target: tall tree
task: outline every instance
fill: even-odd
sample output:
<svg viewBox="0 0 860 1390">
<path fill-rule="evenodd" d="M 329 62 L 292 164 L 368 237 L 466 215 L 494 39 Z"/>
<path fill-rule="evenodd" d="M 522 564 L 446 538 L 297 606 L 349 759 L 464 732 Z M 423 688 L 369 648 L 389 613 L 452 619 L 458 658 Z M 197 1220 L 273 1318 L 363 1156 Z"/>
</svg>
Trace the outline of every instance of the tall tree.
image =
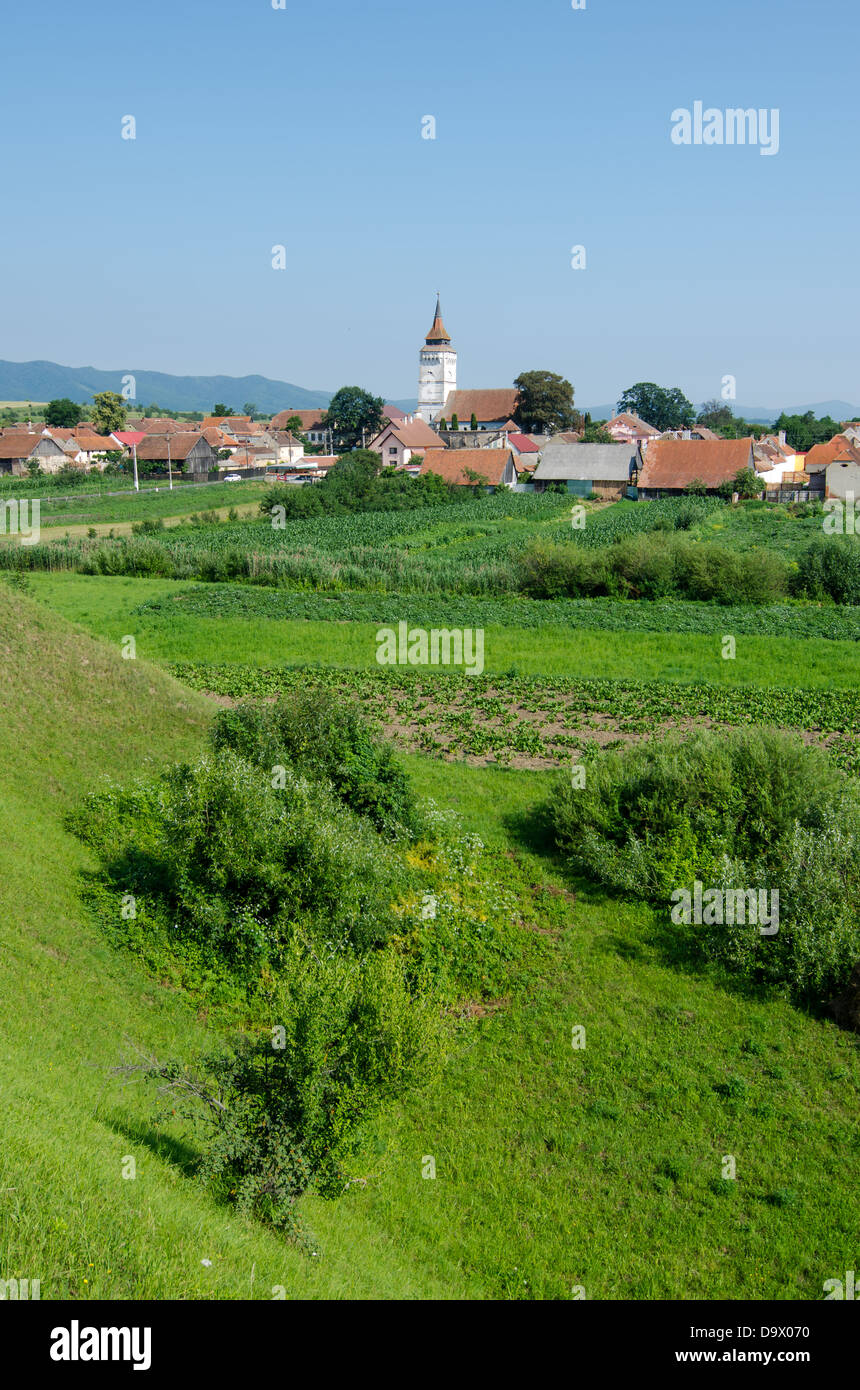
<svg viewBox="0 0 860 1390">
<path fill-rule="evenodd" d="M 775 431 L 785 431 L 787 443 L 798 452 L 805 452 L 818 443 L 828 442 L 841 431 L 841 425 L 829 416 L 817 418 L 811 410 L 802 415 L 788 415 L 784 412 L 779 416 L 773 427 Z"/>
<path fill-rule="evenodd" d="M 618 402 L 618 412 L 631 412 L 636 414 L 645 422 L 662 431 L 692 427 L 695 420 L 694 407 L 678 388 L 663 388 L 652 382 L 640 382 L 624 391 Z"/>
<path fill-rule="evenodd" d="M 520 394 L 514 417 L 516 421 L 525 432 L 547 433 L 563 431 L 579 427 L 582 418 L 574 407 L 574 389 L 570 382 L 556 373 L 543 370 L 534 370 L 521 373 L 513 383 Z"/>
<path fill-rule="evenodd" d="M 45 424 L 49 427 L 61 427 L 72 428 L 78 424 L 82 417 L 82 409 L 80 405 L 69 398 L 58 398 L 48 402 L 45 412 Z"/>
<path fill-rule="evenodd" d="M 124 428 L 126 421 L 126 406 L 124 398 L 116 392 L 106 391 L 93 395 L 92 422 L 95 433 L 106 435 Z"/>
<path fill-rule="evenodd" d="M 227 417 L 231 416 L 235 413 L 233 409 L 222 403 L 214 403 L 212 414 L 217 417 Z"/>
<path fill-rule="evenodd" d="M 250 402 L 246 402 L 243 406 L 242 414 L 249 416 L 252 420 L 256 417 L 258 410 L 256 403 Z"/>
<path fill-rule="evenodd" d="M 719 433 L 727 432 L 732 438 L 734 434 L 735 418 L 732 409 L 727 403 L 714 398 L 702 404 L 696 419 L 696 423 Z"/>
<path fill-rule="evenodd" d="M 381 431 L 384 426 L 383 406 L 384 400 L 357 386 L 347 386 L 339 389 L 332 398 L 328 409 L 322 417 L 323 428 L 330 430 L 338 448 L 353 449 L 367 443 Z"/>
</svg>

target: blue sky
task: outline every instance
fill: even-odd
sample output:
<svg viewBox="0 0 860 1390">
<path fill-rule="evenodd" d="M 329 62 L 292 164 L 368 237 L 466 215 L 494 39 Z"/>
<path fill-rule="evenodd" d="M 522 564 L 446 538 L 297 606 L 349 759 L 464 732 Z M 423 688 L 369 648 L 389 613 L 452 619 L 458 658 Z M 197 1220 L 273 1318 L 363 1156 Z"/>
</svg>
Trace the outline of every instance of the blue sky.
<svg viewBox="0 0 860 1390">
<path fill-rule="evenodd" d="M 430 324 L 436 289 L 459 354 L 459 386 L 505 386 L 522 370 L 548 367 L 572 379 L 580 405 L 604 403 L 641 378 L 681 387 L 696 402 L 719 394 L 723 376 L 735 376 L 739 403 L 777 405 L 839 397 L 859 403 L 856 149 L 860 124 L 850 68 L 860 23 L 857 0 L 719 0 L 589 0 L 576 12 L 568 0 L 446 0 L 417 4 L 251 0 L 73 6 L 49 1 L 10 9 L 4 18 L 3 185 L 7 198 L 0 234 L 5 275 L 0 358 L 200 374 L 257 372 L 321 390 L 356 382 L 393 399 L 415 396 L 418 348 Z M 676 146 L 670 138 L 671 112 L 700 100 L 707 106 L 779 109 L 780 149 L 772 158 L 749 146 Z M 572 271 L 570 249 L 584 244 L 588 268 Z M 287 269 L 272 270 L 271 247 L 285 246 Z M 136 117 L 136 140 L 120 138 L 125 115 Z M 436 117 L 436 140 L 420 138 L 425 115 Z"/>
</svg>

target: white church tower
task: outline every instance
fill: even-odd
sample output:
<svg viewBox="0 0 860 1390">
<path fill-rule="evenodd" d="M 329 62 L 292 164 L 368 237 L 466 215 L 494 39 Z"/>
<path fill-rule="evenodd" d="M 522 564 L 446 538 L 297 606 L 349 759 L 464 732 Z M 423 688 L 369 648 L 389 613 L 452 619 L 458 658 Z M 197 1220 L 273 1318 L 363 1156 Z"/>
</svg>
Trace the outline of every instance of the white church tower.
<svg viewBox="0 0 860 1390">
<path fill-rule="evenodd" d="M 451 341 L 442 320 L 438 293 L 434 321 L 419 355 L 419 378 L 417 415 L 429 424 L 440 417 L 447 395 L 456 390 L 456 373 L 457 353 L 451 346 Z"/>
</svg>

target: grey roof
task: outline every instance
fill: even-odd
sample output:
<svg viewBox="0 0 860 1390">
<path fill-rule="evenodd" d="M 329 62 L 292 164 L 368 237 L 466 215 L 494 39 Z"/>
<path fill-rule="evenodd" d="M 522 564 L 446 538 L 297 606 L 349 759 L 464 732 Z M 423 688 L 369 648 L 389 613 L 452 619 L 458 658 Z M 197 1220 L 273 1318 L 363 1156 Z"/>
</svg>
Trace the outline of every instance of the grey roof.
<svg viewBox="0 0 860 1390">
<path fill-rule="evenodd" d="M 638 464 L 638 450 L 629 444 L 549 443 L 544 447 L 539 464 L 533 475 L 535 481 L 589 480 L 596 481 L 628 481 L 633 465 Z"/>
</svg>

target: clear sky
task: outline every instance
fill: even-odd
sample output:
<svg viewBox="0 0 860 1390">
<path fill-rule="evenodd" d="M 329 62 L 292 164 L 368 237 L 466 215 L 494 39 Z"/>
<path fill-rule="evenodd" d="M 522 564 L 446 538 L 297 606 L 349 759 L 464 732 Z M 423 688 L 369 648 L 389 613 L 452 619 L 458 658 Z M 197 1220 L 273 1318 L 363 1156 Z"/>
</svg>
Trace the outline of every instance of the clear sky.
<svg viewBox="0 0 860 1390">
<path fill-rule="evenodd" d="M 283 0 L 185 0 L 181 3 L 47 0 L 6 7 L 2 87 L 2 358 L 198 374 L 260 374 L 323 390 L 357 382 L 393 400 L 416 395 L 418 353 L 439 289 L 464 388 L 508 385 L 521 370 L 547 367 L 571 378 L 580 405 L 605 403 L 640 378 L 681 387 L 695 403 L 719 394 L 723 376 L 736 376 L 738 403 L 774 406 L 839 397 L 860 403 L 857 152 L 860 129 L 853 69 L 860 24 L 859 0 L 587 0 L 583 11 L 566 0 L 390 0 Z M 671 112 L 706 107 L 779 109 L 779 152 L 766 157 L 758 146 L 673 144 Z M 586 269 L 571 269 L 571 246 L 586 246 Z M 435 117 L 436 139 L 422 139 L 422 116 Z M 286 247 L 286 270 L 271 268 L 275 245 Z M 135 117 L 136 139 L 121 138 L 123 116 Z"/>
</svg>

